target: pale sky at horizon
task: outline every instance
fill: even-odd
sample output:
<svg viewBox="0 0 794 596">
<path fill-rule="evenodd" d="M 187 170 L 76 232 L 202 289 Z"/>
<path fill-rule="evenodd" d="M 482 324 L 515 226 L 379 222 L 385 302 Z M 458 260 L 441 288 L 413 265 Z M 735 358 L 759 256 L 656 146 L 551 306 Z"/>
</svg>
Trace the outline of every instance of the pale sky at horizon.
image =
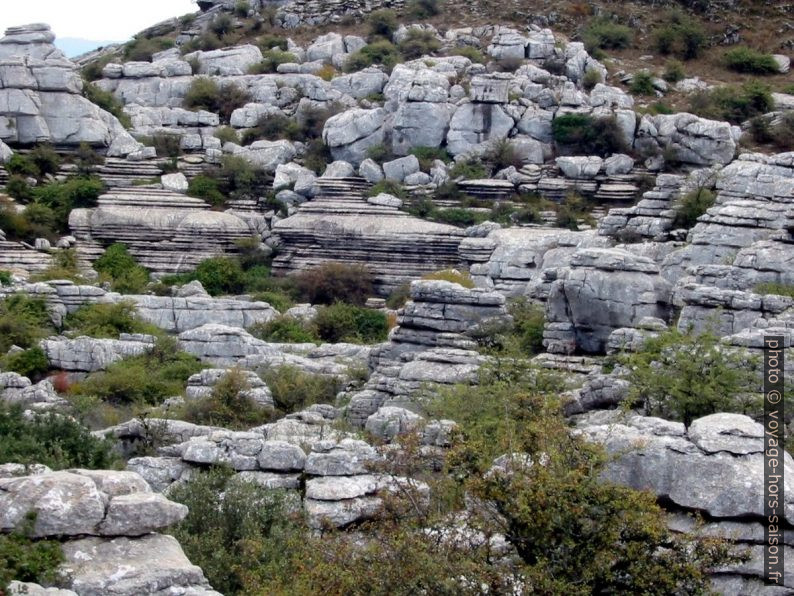
<svg viewBox="0 0 794 596">
<path fill-rule="evenodd" d="M 91 40 L 114 41 L 125 41 L 141 30 L 168 18 L 178 16 L 199 10 L 192 0 L 0 0 L 0 34 L 8 27 L 41 22 L 49 24 L 57 37 L 81 38 Z"/>
</svg>

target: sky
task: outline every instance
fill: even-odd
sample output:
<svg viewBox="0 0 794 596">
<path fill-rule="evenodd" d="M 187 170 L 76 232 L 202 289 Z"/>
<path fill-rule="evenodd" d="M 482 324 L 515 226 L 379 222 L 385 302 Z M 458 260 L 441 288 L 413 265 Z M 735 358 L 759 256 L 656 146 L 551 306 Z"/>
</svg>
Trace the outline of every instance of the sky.
<svg viewBox="0 0 794 596">
<path fill-rule="evenodd" d="M 0 31 L 4 32 L 7 27 L 31 23 L 42 22 L 49 24 L 57 37 L 106 42 L 113 41 L 125 41 L 139 31 L 168 18 L 178 16 L 198 10 L 193 0 L 0 0 Z"/>
</svg>

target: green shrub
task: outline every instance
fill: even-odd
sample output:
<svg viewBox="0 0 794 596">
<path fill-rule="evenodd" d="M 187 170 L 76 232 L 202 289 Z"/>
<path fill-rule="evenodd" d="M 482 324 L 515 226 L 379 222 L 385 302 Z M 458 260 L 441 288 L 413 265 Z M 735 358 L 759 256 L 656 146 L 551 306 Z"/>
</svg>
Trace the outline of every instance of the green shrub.
<svg viewBox="0 0 794 596">
<path fill-rule="evenodd" d="M 26 350 L 9 355 L 2 359 L 3 370 L 15 372 L 23 376 L 27 377 L 35 382 L 44 377 L 49 369 L 49 363 L 45 353 L 40 347 L 34 347 Z"/>
<path fill-rule="evenodd" d="M 162 37 L 153 38 L 137 37 L 125 46 L 124 51 L 124 58 L 128 61 L 136 61 L 151 62 L 153 54 L 174 47 L 175 43 L 173 39 Z"/>
<path fill-rule="evenodd" d="M 0 353 L 5 353 L 14 345 L 25 349 L 33 347 L 39 340 L 53 334 L 54 330 L 45 301 L 38 298 L 31 298 L 22 294 L 14 294 L 0 301 Z"/>
<path fill-rule="evenodd" d="M 228 126 L 223 126 L 215 130 L 214 136 L 221 141 L 222 144 L 229 142 L 236 144 L 240 144 L 240 139 L 239 135 L 236 130 Z"/>
<path fill-rule="evenodd" d="M 8 195 L 15 199 L 22 204 L 30 202 L 33 198 L 33 189 L 28 183 L 26 178 L 18 174 L 12 174 L 7 182 L 5 189 Z"/>
<path fill-rule="evenodd" d="M 217 15 L 210 23 L 209 28 L 216 36 L 221 37 L 231 31 L 234 25 L 233 19 L 227 14 L 222 13 Z"/>
<path fill-rule="evenodd" d="M 723 86 L 693 93 L 690 98 L 690 111 L 701 117 L 718 120 L 726 120 L 735 124 L 739 124 L 755 116 L 766 113 L 774 109 L 774 104 L 769 87 L 755 81 L 749 81 L 741 86 Z"/>
<path fill-rule="evenodd" d="M 54 149 L 49 145 L 37 145 L 27 154 L 27 159 L 32 162 L 41 176 L 54 175 L 58 173 L 62 160 Z"/>
<path fill-rule="evenodd" d="M 4 165 L 5 169 L 11 174 L 27 177 L 33 177 L 37 178 L 41 176 L 41 173 L 35 163 L 28 157 L 19 153 L 14 153 L 7 161 Z"/>
<path fill-rule="evenodd" d="M 169 490 L 169 498 L 188 507 L 188 516 L 170 530 L 192 563 L 201 567 L 213 587 L 225 594 L 240 594 L 259 590 L 270 585 L 274 578 L 291 574 L 291 568 L 285 569 L 285 560 L 289 554 L 288 546 L 293 542 L 291 536 L 297 532 L 283 493 L 265 489 L 252 482 L 233 480 L 233 472 L 221 469 L 212 469 L 191 476 L 190 480 Z"/>
<path fill-rule="evenodd" d="M 189 183 L 187 192 L 188 196 L 204 199 L 214 206 L 221 207 L 225 204 L 226 198 L 220 190 L 220 181 L 217 179 L 206 174 L 201 174 L 191 179 Z"/>
<path fill-rule="evenodd" d="M 604 82 L 603 80 L 602 73 L 598 70 L 594 68 L 589 68 L 585 73 L 582 79 L 582 85 L 585 90 L 590 91 L 598 84 Z"/>
<path fill-rule="evenodd" d="M 410 0 L 406 7 L 408 13 L 416 19 L 426 19 L 438 15 L 441 11 L 441 4 L 440 0 Z"/>
<path fill-rule="evenodd" d="M 373 65 L 381 65 L 385 68 L 387 72 L 391 72 L 394 66 L 403 60 L 397 48 L 391 42 L 384 40 L 371 43 L 350 55 L 345 64 L 345 72 L 356 72 Z"/>
<path fill-rule="evenodd" d="M 256 323 L 251 327 L 248 330 L 253 336 L 268 342 L 279 343 L 316 343 L 318 338 L 309 325 L 294 317 L 282 315 L 267 322 Z"/>
<path fill-rule="evenodd" d="M 121 302 L 119 303 L 98 303 L 85 305 L 67 316 L 65 322 L 65 328 L 74 336 L 86 336 L 98 338 L 118 338 L 121 333 L 131 333 L 160 334 L 159 329 L 153 325 L 141 321 L 136 315 L 134 302 Z"/>
<path fill-rule="evenodd" d="M 352 343 L 378 343 L 386 340 L 388 333 L 388 325 L 386 316 L 383 312 L 342 303 L 342 302 L 320 308 L 312 324 L 319 338 L 329 343 L 347 342 Z"/>
<path fill-rule="evenodd" d="M 383 143 L 375 145 L 367 149 L 367 157 L 377 162 L 381 163 L 392 160 L 395 158 L 394 154 L 390 146 Z"/>
<path fill-rule="evenodd" d="M 774 74 L 779 73 L 779 68 L 775 60 L 772 55 L 763 53 L 748 47 L 741 46 L 728 50 L 724 55 L 725 64 L 727 68 L 736 72 L 761 75 Z"/>
<path fill-rule="evenodd" d="M 265 115 L 260 118 L 252 129 L 245 132 L 243 139 L 243 144 L 247 145 L 257 140 L 263 139 L 270 140 L 286 139 L 296 141 L 304 138 L 304 133 L 303 128 L 298 122 L 282 113 Z"/>
<path fill-rule="evenodd" d="M 82 68 L 81 74 L 85 82 L 92 82 L 102 78 L 102 71 L 106 65 L 113 61 L 114 59 L 112 55 L 107 55 L 95 60 L 94 60 Z"/>
<path fill-rule="evenodd" d="M 276 73 L 277 69 L 280 64 L 297 62 L 298 58 L 292 53 L 284 51 L 278 48 L 273 48 L 263 52 L 263 60 L 249 68 L 249 74 L 261 74 Z"/>
<path fill-rule="evenodd" d="M 633 30 L 629 27 L 617 23 L 607 18 L 598 18 L 590 21 L 582 33 L 582 38 L 588 51 L 596 49 L 623 49 L 629 47 L 633 40 Z"/>
<path fill-rule="evenodd" d="M 662 78 L 669 83 L 675 83 L 684 79 L 686 75 L 683 64 L 677 60 L 668 60 L 665 65 L 665 69 Z"/>
<path fill-rule="evenodd" d="M 543 306 L 531 302 L 525 298 L 518 298 L 508 303 L 508 312 L 513 317 L 514 333 L 518 341 L 518 346 L 522 354 L 531 356 L 543 352 L 543 331 L 545 323 L 545 312 Z"/>
<path fill-rule="evenodd" d="M 497 171 L 510 167 L 515 167 L 517 170 L 524 166 L 524 162 L 516 150 L 513 144 L 507 139 L 501 139 L 492 144 L 487 153 L 486 156 L 493 164 L 494 169 Z"/>
<path fill-rule="evenodd" d="M 103 90 L 98 86 L 92 83 L 86 83 L 83 88 L 83 96 L 97 106 L 115 116 L 126 129 L 132 128 L 132 122 L 130 117 L 123 109 L 123 103 L 114 96 L 113 93 Z"/>
<path fill-rule="evenodd" d="M 189 401 L 185 404 L 184 413 L 184 419 L 195 424 L 218 426 L 225 428 L 247 429 L 270 421 L 273 415 L 273 408 L 264 408 L 252 399 L 247 393 L 251 388 L 246 378 L 239 369 L 231 369 L 219 379 L 213 387 L 209 396 Z"/>
<path fill-rule="evenodd" d="M 675 225 L 681 228 L 691 229 L 696 224 L 699 217 L 705 214 L 708 209 L 714 205 L 717 196 L 707 188 L 701 188 L 692 191 L 681 197 L 675 205 L 676 209 Z"/>
<path fill-rule="evenodd" d="M 654 43 L 657 51 L 663 55 L 673 54 L 684 60 L 690 60 L 698 57 L 706 45 L 707 37 L 702 25 L 697 19 L 691 17 L 680 11 L 674 11 L 668 15 L 666 23 L 656 28 L 653 33 Z"/>
<path fill-rule="evenodd" d="M 181 136 L 178 134 L 169 134 L 164 132 L 139 139 L 144 145 L 154 147 L 158 156 L 163 157 L 168 157 L 175 161 L 182 153 L 181 144 Z"/>
<path fill-rule="evenodd" d="M 471 289 L 475 287 L 474 282 L 468 272 L 462 272 L 452 269 L 445 269 L 433 273 L 427 274 L 422 277 L 423 280 L 445 281 L 457 284 L 465 288 Z"/>
<path fill-rule="evenodd" d="M 472 210 L 463 208 L 447 208 L 434 210 L 432 217 L 435 221 L 459 227 L 467 227 L 481 223 L 487 219 L 488 215 L 487 213 Z"/>
<path fill-rule="evenodd" d="M 572 191 L 566 197 L 562 204 L 557 205 L 557 210 L 555 224 L 559 227 L 576 231 L 579 229 L 579 222 L 583 219 L 586 221 L 592 219 L 588 212 L 586 202 L 582 197 Z"/>
<path fill-rule="evenodd" d="M 449 55 L 454 55 L 466 57 L 473 63 L 486 64 L 487 59 L 480 50 L 471 46 L 464 46 L 462 47 L 457 47 L 449 51 Z"/>
<path fill-rule="evenodd" d="M 297 367 L 289 365 L 270 368 L 261 372 L 260 376 L 270 388 L 277 410 L 285 414 L 302 410 L 314 404 L 330 404 L 334 402 L 337 394 L 342 388 L 342 381 L 336 377 L 314 374 L 303 371 Z"/>
<path fill-rule="evenodd" d="M 367 18 L 367 23 L 369 27 L 370 36 L 380 36 L 390 40 L 398 27 L 397 15 L 393 10 L 387 9 L 381 9 L 372 12 Z"/>
<path fill-rule="evenodd" d="M 89 208 L 95 206 L 98 198 L 105 189 L 104 183 L 97 177 L 73 177 L 63 181 L 54 182 L 35 188 L 33 192 L 36 202 L 45 205 L 54 212 L 58 231 L 68 231 L 68 218 L 71 211 L 76 208 Z"/>
<path fill-rule="evenodd" d="M 407 192 L 400 183 L 389 179 L 383 179 L 372 186 L 367 193 L 367 196 L 372 197 L 376 196 L 379 194 L 384 193 L 389 194 L 401 199 L 406 200 L 408 196 Z"/>
<path fill-rule="evenodd" d="M 434 53 L 440 49 L 441 45 L 433 32 L 429 31 L 415 29 L 411 29 L 405 39 L 398 44 L 398 50 L 406 60 L 413 60 L 425 55 L 429 55 Z"/>
<path fill-rule="evenodd" d="M 58 568 L 64 560 L 61 544 L 56 540 L 32 540 L 35 517 L 35 512 L 26 518 L 21 528 L 16 529 L 8 534 L 0 534 L 0 590 L 4 593 L 10 582 L 14 580 L 48 585 L 58 578 Z"/>
<path fill-rule="evenodd" d="M 753 289 L 754 292 L 760 294 L 770 294 L 794 298 L 794 285 L 778 283 L 764 283 L 756 285 Z"/>
<path fill-rule="evenodd" d="M 446 149 L 434 147 L 423 147 L 419 146 L 412 149 L 410 153 L 415 156 L 416 156 L 419 161 L 421 170 L 428 172 L 432 168 L 434 160 L 439 160 L 447 163 L 451 162 L 451 157 Z"/>
<path fill-rule="evenodd" d="M 195 279 L 201 282 L 207 292 L 214 296 L 225 294 L 236 294 L 241 292 L 243 288 L 243 272 L 241 267 L 237 261 L 223 257 L 214 257 L 203 261 L 198 265 L 195 271 Z"/>
<path fill-rule="evenodd" d="M 12 283 L 12 275 L 9 271 L 0 269 L 0 286 L 10 286 Z"/>
<path fill-rule="evenodd" d="M 625 152 L 626 144 L 618 124 L 614 117 L 594 117 L 585 114 L 571 113 L 556 117 L 552 122 L 552 134 L 556 143 L 574 151 L 579 154 L 594 154 L 602 156 Z"/>
<path fill-rule="evenodd" d="M 78 396 L 96 396 L 112 404 L 157 405 L 163 402 L 166 398 L 182 394 L 188 378 L 204 368 L 200 361 L 193 356 L 180 351 L 175 340 L 167 337 L 161 337 L 153 348 L 143 355 L 129 358 L 111 364 L 105 371 L 90 374 L 86 379 L 72 386 L 69 392 Z"/>
<path fill-rule="evenodd" d="M 206 77 L 196 77 L 192 82 L 183 100 L 183 107 L 192 110 L 207 110 L 218 114 L 222 122 L 228 123 L 233 111 L 243 106 L 251 101 L 251 96 L 247 91 L 232 83 L 226 83 L 220 87 L 213 79 Z"/>
<path fill-rule="evenodd" d="M 271 305 L 273 308 L 282 313 L 291 308 L 294 304 L 293 300 L 290 295 L 282 291 L 274 290 L 266 290 L 254 294 L 253 298 L 256 300 L 265 302 Z"/>
<path fill-rule="evenodd" d="M 220 169 L 208 172 L 221 182 L 220 191 L 232 199 L 247 198 L 256 198 L 264 194 L 265 189 L 271 185 L 271 179 L 263 170 L 254 166 L 243 157 L 232 155 L 227 155 L 222 158 Z"/>
<path fill-rule="evenodd" d="M 653 82 L 654 78 L 653 74 L 646 70 L 635 72 L 629 86 L 629 91 L 634 95 L 655 95 L 655 90 Z"/>
<path fill-rule="evenodd" d="M 32 227 L 42 231 L 46 231 L 51 232 L 57 229 L 58 225 L 56 213 L 49 207 L 40 203 L 33 202 L 26 207 L 23 213 L 26 220 L 30 223 Z M 45 233 L 44 236 L 51 236 Z"/>
<path fill-rule="evenodd" d="M 94 263 L 94 269 L 109 280 L 114 291 L 125 293 L 137 293 L 142 291 L 149 281 L 149 271 L 138 264 L 134 258 L 129 252 L 127 246 L 122 243 L 114 243 L 106 249 L 104 253 Z"/>
<path fill-rule="evenodd" d="M 374 294 L 372 274 L 368 268 L 362 265 L 349 265 L 341 263 L 331 262 L 300 272 L 293 277 L 296 288 L 302 300 L 315 304 L 331 305 L 337 302 L 343 302 L 359 306 L 363 306 L 368 298 Z"/>
<path fill-rule="evenodd" d="M 387 308 L 395 310 L 403 307 L 410 299 L 410 283 L 404 283 L 391 292 L 386 301 Z"/>
<path fill-rule="evenodd" d="M 460 160 L 455 162 L 449 172 L 450 177 L 454 179 L 462 178 L 465 179 L 480 179 L 488 177 L 489 173 L 486 167 L 479 160 Z"/>
<path fill-rule="evenodd" d="M 46 414 L 38 413 L 31 416 L 25 415 L 22 406 L 9 406 L 0 404 L 0 463 L 44 464 L 56 470 L 73 468 L 104 469 L 112 468 L 116 459 L 112 450 L 113 442 L 95 437 L 81 424 L 71 417 L 51 412 Z"/>
<path fill-rule="evenodd" d="M 235 15 L 242 18 L 247 17 L 249 12 L 251 9 L 249 2 L 246 0 L 238 0 L 235 5 L 234 10 Z"/>
<path fill-rule="evenodd" d="M 69 280 L 78 283 L 83 281 L 79 268 L 77 258 L 77 254 L 75 249 L 62 249 L 50 252 L 54 260 L 48 268 L 32 277 L 30 281 Z"/>
<path fill-rule="evenodd" d="M 286 51 L 288 47 L 288 43 L 287 38 L 278 35 L 270 34 L 263 35 L 257 40 L 257 44 L 263 53 L 273 48 L 277 48 L 283 51 Z"/>
<path fill-rule="evenodd" d="M 683 333 L 674 329 L 647 340 L 641 352 L 622 355 L 619 361 L 627 367 L 630 386 L 630 398 L 634 404 L 643 404 L 650 415 L 681 421 L 688 427 L 694 419 L 717 412 L 737 412 L 753 415 L 759 414 L 760 402 L 756 399 L 761 376 L 755 364 L 742 354 L 726 348 L 712 331 Z"/>
</svg>

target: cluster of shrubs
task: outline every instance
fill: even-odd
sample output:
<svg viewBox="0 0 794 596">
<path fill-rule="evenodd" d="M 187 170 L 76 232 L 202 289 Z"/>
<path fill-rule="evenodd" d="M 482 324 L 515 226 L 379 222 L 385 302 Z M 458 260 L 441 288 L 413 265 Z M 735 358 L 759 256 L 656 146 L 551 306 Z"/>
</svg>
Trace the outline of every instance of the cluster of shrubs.
<svg viewBox="0 0 794 596">
<path fill-rule="evenodd" d="M 388 73 L 399 63 L 435 53 L 441 48 L 440 42 L 432 32 L 419 29 L 411 29 L 405 38 L 395 45 L 391 40 L 399 25 L 397 17 L 392 10 L 382 9 L 372 13 L 368 19 L 369 29 L 368 44 L 348 57 L 344 67 L 347 72 L 355 72 L 373 65 L 383 66 Z M 426 18 L 438 13 L 437 3 L 433 0 L 414 0 L 416 18 Z M 482 63 L 482 54 L 477 54 L 478 61 Z"/>
<path fill-rule="evenodd" d="M 115 116 L 124 127 L 128 129 L 132 128 L 132 122 L 130 117 L 123 109 L 123 103 L 111 92 L 105 91 L 95 84 L 90 82 L 85 82 L 83 89 L 83 96 L 87 99 L 101 108 Z"/>
<path fill-rule="evenodd" d="M 475 326 L 468 333 L 485 352 L 492 355 L 522 357 L 533 356 L 543 351 L 542 339 L 545 322 L 545 315 L 543 306 L 523 298 L 512 299 L 508 304 L 508 311 L 512 318 L 510 322 L 488 323 Z"/>
<path fill-rule="evenodd" d="M 762 144 L 770 144 L 776 149 L 780 151 L 789 151 L 794 145 L 794 115 L 789 112 L 785 112 L 775 117 L 763 115 L 756 116 L 750 120 L 749 131 L 755 141 Z"/>
<path fill-rule="evenodd" d="M 676 210 L 676 215 L 674 223 L 677 227 L 688 229 L 692 228 L 696 224 L 699 217 L 705 214 L 708 209 L 714 205 L 717 196 L 712 191 L 707 188 L 698 188 L 682 196 L 677 202 L 675 206 Z"/>
<path fill-rule="evenodd" d="M 774 104 L 769 87 L 756 81 L 748 81 L 741 85 L 725 85 L 693 93 L 690 98 L 689 111 L 701 117 L 718 120 L 726 120 L 735 124 L 739 124 L 745 121 L 773 110 Z"/>
<path fill-rule="evenodd" d="M 627 151 L 626 143 L 616 119 L 612 117 L 596 117 L 586 114 L 571 113 L 556 117 L 552 122 L 552 134 L 555 142 L 561 150 L 573 152 L 576 154 L 608 156 L 614 153 L 622 153 Z"/>
<path fill-rule="evenodd" d="M 185 404 L 178 418 L 197 424 L 246 429 L 274 420 L 278 413 L 271 408 L 264 408 L 246 394 L 251 388 L 245 376 L 241 370 L 235 368 L 227 372 L 213 387 L 209 396 L 203 398 L 188 400 Z"/>
<path fill-rule="evenodd" d="M 666 22 L 656 28 L 653 32 L 653 38 L 656 51 L 664 55 L 674 55 L 683 60 L 689 60 L 697 58 L 702 52 L 707 42 L 707 35 L 701 23 L 695 18 L 681 11 L 673 11 L 667 15 Z"/>
<path fill-rule="evenodd" d="M 779 72 L 779 67 L 772 55 L 761 52 L 745 46 L 740 46 L 727 51 L 724 56 L 726 67 L 731 70 L 741 73 L 762 75 L 775 74 Z"/>
<path fill-rule="evenodd" d="M 183 107 L 192 110 L 204 110 L 217 113 L 223 123 L 228 124 L 233 112 L 251 101 L 251 97 L 248 91 L 233 83 L 218 84 L 214 79 L 207 77 L 198 77 L 193 79 L 183 100 Z"/>
<path fill-rule="evenodd" d="M 227 155 L 222 158 L 220 165 L 206 170 L 201 174 L 191 179 L 189 183 L 187 195 L 203 199 L 215 207 L 223 208 L 227 200 L 247 199 L 256 198 L 267 193 L 269 178 L 264 170 L 256 167 L 240 156 Z"/>
<path fill-rule="evenodd" d="M 321 138 L 323 129 L 327 120 L 345 109 L 342 105 L 333 102 L 325 107 L 311 107 L 301 110 L 293 119 L 283 114 L 271 114 L 261 117 L 253 128 L 246 131 L 242 138 L 242 144 L 248 145 L 255 141 L 263 139 L 268 140 L 284 140 L 310 142 Z"/>
<path fill-rule="evenodd" d="M 616 22 L 608 18 L 602 17 L 591 20 L 584 29 L 581 34 L 582 39 L 588 52 L 595 57 L 604 56 L 601 50 L 610 49 L 623 49 L 627 48 L 632 44 L 634 36 L 633 30 L 627 26 Z"/>
<path fill-rule="evenodd" d="M 3 370 L 12 371 L 36 379 L 46 373 L 48 365 L 46 356 L 37 343 L 55 332 L 46 304 L 42 299 L 32 298 L 22 294 L 14 294 L 0 301 L 0 356 L 0 366 Z M 23 351 L 8 353 L 13 346 L 20 347 Z"/>
<path fill-rule="evenodd" d="M 114 243 L 107 248 L 103 254 L 94 262 L 93 267 L 100 275 L 100 282 L 109 282 L 113 291 L 124 293 L 139 293 L 149 284 L 150 275 L 148 270 L 137 263 L 124 243 Z"/>
</svg>

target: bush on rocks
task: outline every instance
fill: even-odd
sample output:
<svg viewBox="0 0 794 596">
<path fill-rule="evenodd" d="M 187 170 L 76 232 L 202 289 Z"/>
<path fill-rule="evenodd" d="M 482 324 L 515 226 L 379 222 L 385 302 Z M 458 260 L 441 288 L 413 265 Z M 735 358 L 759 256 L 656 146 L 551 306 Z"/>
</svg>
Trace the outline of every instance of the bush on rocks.
<svg viewBox="0 0 794 596">
<path fill-rule="evenodd" d="M 778 283 L 763 283 L 758 285 L 753 288 L 753 292 L 760 294 L 770 294 L 794 298 L 794 285 L 790 285 Z"/>
<path fill-rule="evenodd" d="M 377 35 L 386 39 L 391 39 L 393 35 L 396 31 L 399 25 L 396 14 L 393 10 L 387 9 L 379 9 L 369 14 L 367 21 L 371 38 Z"/>
<path fill-rule="evenodd" d="M 247 91 L 232 83 L 226 83 L 221 86 L 214 80 L 208 77 L 198 77 L 193 80 L 183 100 L 183 108 L 194 110 L 207 110 L 218 114 L 224 123 L 228 123 L 233 111 L 243 106 L 251 101 L 251 96 Z"/>
<path fill-rule="evenodd" d="M 350 265 L 342 263 L 330 262 L 294 275 L 295 286 L 302 300 L 314 304 L 331 305 L 339 301 L 358 306 L 363 306 L 368 298 L 374 294 L 372 274 L 367 267 L 360 265 Z"/>
<path fill-rule="evenodd" d="M 387 73 L 390 73 L 394 66 L 403 60 L 397 48 L 390 42 L 385 40 L 381 40 L 371 43 L 350 55 L 345 64 L 345 72 L 357 72 L 373 65 L 380 65 L 384 67 Z"/>
<path fill-rule="evenodd" d="M 253 325 L 248 330 L 253 336 L 268 342 L 279 343 L 316 343 L 319 339 L 310 326 L 300 320 L 290 316 L 283 315 L 267 322 L 261 322 Z"/>
<path fill-rule="evenodd" d="M 147 269 L 139 265 L 123 243 L 114 243 L 107 248 L 103 254 L 94 263 L 94 269 L 99 273 L 101 281 L 109 281 L 113 290 L 122 293 L 137 293 L 142 291 L 149 281 L 149 273 Z"/>
<path fill-rule="evenodd" d="M 643 405 L 648 414 L 682 422 L 688 427 L 694 419 L 718 412 L 736 412 L 751 415 L 759 414 L 760 374 L 757 363 L 738 352 L 727 349 L 721 344 L 719 337 L 709 330 L 701 333 L 683 332 L 673 329 L 647 340 L 642 351 L 621 356 L 618 360 L 627 368 L 630 385 L 630 398 L 634 405 Z"/>
<path fill-rule="evenodd" d="M 79 269 L 77 258 L 77 254 L 75 249 L 61 249 L 52 252 L 53 262 L 47 269 L 32 276 L 30 281 L 69 280 L 79 284 L 84 281 Z"/>
<path fill-rule="evenodd" d="M 654 77 L 652 73 L 646 70 L 635 72 L 629 86 L 629 91 L 634 95 L 652 96 L 656 93 L 653 82 L 654 81 Z"/>
<path fill-rule="evenodd" d="M 265 382 L 271 391 L 276 408 L 282 415 L 302 410 L 313 404 L 330 404 L 334 402 L 337 394 L 343 387 L 340 378 L 315 374 L 305 372 L 294 366 L 286 365 L 270 368 L 260 372 L 260 376 Z"/>
<path fill-rule="evenodd" d="M 581 37 L 585 44 L 587 51 L 592 53 L 594 50 L 613 49 L 624 49 L 630 46 L 634 38 L 633 30 L 629 27 L 618 23 L 608 18 L 601 17 L 593 19 L 589 22 L 583 31 Z"/>
<path fill-rule="evenodd" d="M 209 397 L 186 401 L 182 418 L 195 424 L 218 426 L 225 428 L 245 429 L 271 421 L 274 413 L 272 409 L 262 407 L 244 393 L 251 389 L 245 377 L 239 369 L 232 369 L 223 376 L 213 387 Z"/>
<path fill-rule="evenodd" d="M 124 47 L 124 57 L 126 61 L 136 61 L 151 62 L 153 54 L 174 47 L 174 40 L 165 37 L 149 38 L 141 36 L 135 38 Z"/>
<path fill-rule="evenodd" d="M 89 208 L 95 206 L 98 198 L 105 188 L 104 183 L 97 177 L 71 177 L 64 181 L 57 181 L 35 188 L 33 193 L 35 201 L 51 209 L 55 215 L 56 230 L 60 232 L 68 232 L 68 218 L 71 211 L 76 208 Z"/>
<path fill-rule="evenodd" d="M 779 72 L 779 67 L 772 55 L 763 53 L 748 47 L 741 46 L 728 50 L 724 55 L 725 65 L 730 70 L 741 73 L 762 75 L 775 74 Z"/>
<path fill-rule="evenodd" d="M 726 120 L 735 124 L 739 124 L 751 118 L 768 112 L 775 108 L 769 87 L 756 81 L 749 81 L 740 86 L 727 85 L 693 93 L 690 98 L 689 111 L 701 117 L 717 120 Z"/>
<path fill-rule="evenodd" d="M 388 325 L 386 316 L 383 312 L 342 303 L 335 304 L 318 309 L 317 315 L 312 323 L 312 327 L 321 340 L 331 343 L 347 342 L 352 343 L 376 343 L 386 341 L 388 333 Z"/>
<path fill-rule="evenodd" d="M 418 19 L 426 19 L 440 14 L 442 6 L 441 4 L 441 0 L 410 0 L 406 7 L 409 14 Z"/>
<path fill-rule="evenodd" d="M 111 304 L 98 303 L 85 305 L 67 316 L 65 322 L 65 328 L 73 336 L 87 336 L 97 338 L 118 338 L 121 333 L 139 333 L 157 335 L 161 333 L 159 329 L 153 325 L 143 322 L 136 316 L 135 305 L 131 302 L 121 302 Z"/>
<path fill-rule="evenodd" d="M 410 153 L 415 156 L 416 156 L 419 161 L 421 170 L 427 172 L 431 169 L 435 160 L 439 160 L 449 164 L 452 159 L 447 150 L 443 148 L 431 147 L 414 147 Z"/>
<path fill-rule="evenodd" d="M 222 207 L 227 199 L 220 190 L 220 180 L 206 174 L 201 174 L 191 179 L 188 186 L 187 194 L 192 197 L 204 199 L 214 207 Z"/>
<path fill-rule="evenodd" d="M 49 370 L 49 363 L 46 355 L 40 347 L 36 346 L 26 350 L 9 354 L 0 359 L 0 363 L 3 370 L 15 372 L 36 382 L 43 378 Z"/>
<path fill-rule="evenodd" d="M 0 404 L 0 463 L 44 464 L 55 470 L 74 468 L 105 469 L 112 468 L 117 459 L 112 451 L 113 443 L 108 440 L 95 437 L 81 424 L 70 417 L 55 413 L 37 413 L 28 417 L 21 406 L 9 406 Z"/>
<path fill-rule="evenodd" d="M 29 537 L 33 534 L 33 526 L 35 522 L 35 516 L 31 516 L 26 519 L 24 527 L 7 534 L 0 534 L 0 590 L 5 591 L 11 581 L 31 582 L 46 585 L 54 582 L 58 577 L 58 568 L 64 559 L 60 543 L 56 540 L 34 540 Z"/>
<path fill-rule="evenodd" d="M 423 280 L 438 281 L 445 281 L 457 284 L 465 288 L 471 289 L 475 287 L 474 282 L 470 275 L 467 271 L 460 271 L 452 269 L 445 269 L 433 273 L 427 274 L 422 277 Z"/>
<path fill-rule="evenodd" d="M 31 298 L 22 294 L 15 294 L 0 301 L 0 353 L 5 353 L 14 345 L 23 348 L 33 347 L 38 341 L 54 333 L 54 330 L 45 301 L 38 298 Z"/>
<path fill-rule="evenodd" d="M 101 89 L 98 85 L 91 83 L 86 83 L 83 88 L 83 96 L 91 102 L 115 116 L 124 127 L 128 129 L 132 128 L 132 122 L 130 117 L 123 109 L 124 105 L 113 93 Z"/>
<path fill-rule="evenodd" d="M 90 374 L 86 379 L 72 386 L 69 393 L 76 396 L 95 396 L 114 405 L 157 405 L 167 398 L 182 394 L 188 378 L 202 369 L 202 365 L 198 359 L 179 350 L 177 343 L 172 338 L 161 337 L 155 346 L 143 355 L 129 358 L 113 363 L 104 371 Z"/>
<path fill-rule="evenodd" d="M 595 117 L 585 114 L 572 113 L 559 116 L 552 121 L 552 134 L 556 143 L 573 152 L 584 155 L 597 155 L 605 157 L 615 153 L 622 153 L 627 150 L 619 127 L 614 117 Z"/>
<path fill-rule="evenodd" d="M 249 69 L 249 74 L 261 74 L 276 73 L 279 65 L 287 63 L 294 63 L 299 60 L 294 54 L 278 48 L 272 48 L 263 52 L 263 60 L 256 64 L 252 65 Z"/>
<path fill-rule="evenodd" d="M 449 55 L 456 56 L 462 56 L 469 59 L 472 63 L 487 64 L 487 59 L 483 53 L 475 47 L 468 46 L 454 48 L 449 51 Z"/>
<path fill-rule="evenodd" d="M 666 55 L 673 54 L 684 60 L 690 60 L 698 57 L 705 47 L 707 40 L 706 33 L 701 23 L 696 19 L 680 11 L 673 11 L 667 15 L 666 22 L 655 29 L 653 33 L 654 43 L 657 51 L 661 54 Z"/>
<path fill-rule="evenodd" d="M 303 129 L 296 121 L 283 114 L 270 114 L 261 117 L 257 122 L 255 127 L 245 132 L 243 138 L 243 144 L 247 145 L 257 140 L 263 139 L 268 140 L 274 140 L 285 139 L 295 141 L 304 138 Z"/>
<path fill-rule="evenodd" d="M 441 45 L 433 32 L 429 31 L 413 29 L 409 31 L 407 37 L 398 44 L 398 50 L 406 60 L 411 60 L 419 58 L 423 56 L 432 54 L 439 50 Z"/>
<path fill-rule="evenodd" d="M 276 35 L 271 33 L 268 33 L 261 36 L 257 41 L 258 47 L 264 52 L 274 48 L 278 48 L 281 50 L 286 51 L 288 47 L 288 42 L 286 37 L 280 35 Z"/>
<path fill-rule="evenodd" d="M 681 228 L 690 229 L 696 224 L 699 217 L 706 213 L 707 210 L 715 204 L 716 196 L 713 192 L 706 188 L 701 188 L 692 191 L 681 197 L 675 205 L 676 209 L 675 225 Z"/>
</svg>

